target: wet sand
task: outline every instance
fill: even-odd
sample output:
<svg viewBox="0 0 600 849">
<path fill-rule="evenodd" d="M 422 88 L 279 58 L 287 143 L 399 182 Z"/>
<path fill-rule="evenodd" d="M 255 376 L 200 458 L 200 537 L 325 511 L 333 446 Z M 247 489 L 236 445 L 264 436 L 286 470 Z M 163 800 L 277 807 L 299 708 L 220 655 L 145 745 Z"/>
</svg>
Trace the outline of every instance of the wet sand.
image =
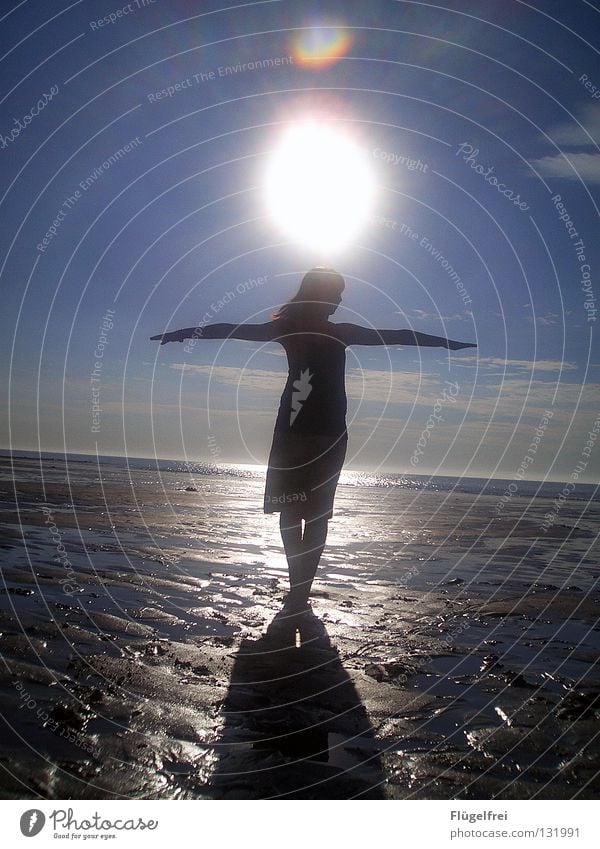
<svg viewBox="0 0 600 849">
<path fill-rule="evenodd" d="M 405 493 L 401 530 L 390 524 L 389 505 L 377 494 L 340 487 L 328 548 L 314 588 L 313 617 L 289 624 L 276 619 L 287 585 L 275 518 L 259 515 L 260 483 L 216 477 L 203 479 L 201 492 L 186 491 L 185 476 L 136 473 L 128 484 L 121 472 L 53 462 L 41 469 L 31 461 L 18 461 L 16 495 L 19 511 L 15 520 L 10 462 L 0 465 L 3 532 L 0 607 L 2 730 L 0 742 L 0 792 L 4 798 L 315 798 L 464 798 L 597 798 L 600 790 L 600 597 L 591 542 L 593 524 L 562 515 L 563 527 L 534 545 L 535 516 L 495 519 L 490 503 L 467 496 L 439 509 L 440 496 Z M 454 541 L 457 506 L 464 519 Z"/>
</svg>

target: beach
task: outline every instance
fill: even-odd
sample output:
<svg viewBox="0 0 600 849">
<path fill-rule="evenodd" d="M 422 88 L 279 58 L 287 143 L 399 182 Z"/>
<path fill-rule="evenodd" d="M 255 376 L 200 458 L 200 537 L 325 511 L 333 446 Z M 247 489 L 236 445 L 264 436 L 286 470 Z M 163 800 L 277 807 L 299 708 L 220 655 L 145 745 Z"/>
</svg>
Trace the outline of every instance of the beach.
<svg viewBox="0 0 600 849">
<path fill-rule="evenodd" d="M 552 527 L 542 529 L 550 498 L 516 495 L 499 510 L 499 493 L 376 484 L 350 475 L 339 485 L 327 544 L 313 589 L 313 612 L 301 634 L 276 618 L 287 588 L 287 570 L 275 517 L 262 514 L 263 477 L 253 472 L 163 470 L 67 458 L 0 457 L 2 576 L 0 595 L 1 690 L 3 727 L 0 743 L 0 791 L 3 798 L 92 799 L 269 799 L 461 799 L 598 798 L 600 789 L 600 571 L 597 542 L 600 502 L 569 497 Z"/>
</svg>

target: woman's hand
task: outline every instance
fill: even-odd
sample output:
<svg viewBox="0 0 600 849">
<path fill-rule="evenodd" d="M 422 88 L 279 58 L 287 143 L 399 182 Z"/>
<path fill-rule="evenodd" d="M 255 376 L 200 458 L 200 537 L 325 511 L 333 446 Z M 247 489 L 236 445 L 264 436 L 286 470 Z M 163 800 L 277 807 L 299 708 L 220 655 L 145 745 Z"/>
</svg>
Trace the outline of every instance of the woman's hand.
<svg viewBox="0 0 600 849">
<path fill-rule="evenodd" d="M 184 330 L 178 330 L 180 331 L 175 331 L 157 335 L 150 337 L 150 341 L 156 341 L 160 340 L 162 346 L 163 345 L 169 342 L 183 342 L 187 337 Z"/>
<path fill-rule="evenodd" d="M 465 343 L 452 340 L 446 340 L 446 343 L 445 347 L 449 350 L 458 350 L 468 348 L 476 348 L 478 344 L 470 343 Z"/>
</svg>

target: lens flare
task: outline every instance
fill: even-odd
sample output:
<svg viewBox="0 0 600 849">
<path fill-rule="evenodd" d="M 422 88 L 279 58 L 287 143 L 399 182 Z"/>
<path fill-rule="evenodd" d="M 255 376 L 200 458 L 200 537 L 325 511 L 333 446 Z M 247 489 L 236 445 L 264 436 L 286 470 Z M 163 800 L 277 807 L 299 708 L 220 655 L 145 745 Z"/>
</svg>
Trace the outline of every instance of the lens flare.
<svg viewBox="0 0 600 849">
<path fill-rule="evenodd" d="M 309 122 L 295 125 L 288 131 L 271 157 L 266 170 L 265 191 L 268 212 L 275 222 L 291 239 L 328 256 L 338 251 L 354 238 L 371 213 L 374 196 L 374 183 L 367 155 L 348 134 L 322 123 Z"/>
<path fill-rule="evenodd" d="M 293 45 L 292 52 L 295 64 L 305 68 L 322 70 L 333 65 L 342 59 L 347 53 L 352 43 L 352 36 L 349 32 L 337 27 L 315 27 L 299 35 Z"/>
</svg>

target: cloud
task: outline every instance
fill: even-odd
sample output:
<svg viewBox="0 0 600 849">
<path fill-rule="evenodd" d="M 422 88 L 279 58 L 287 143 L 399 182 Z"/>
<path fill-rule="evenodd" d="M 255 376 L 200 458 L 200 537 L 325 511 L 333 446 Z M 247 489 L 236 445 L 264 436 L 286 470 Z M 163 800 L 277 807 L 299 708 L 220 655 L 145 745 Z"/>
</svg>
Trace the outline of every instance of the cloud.
<svg viewBox="0 0 600 849">
<path fill-rule="evenodd" d="M 382 423 L 392 424 L 397 430 L 399 420 L 404 423 L 425 421 L 439 399 L 443 400 L 444 416 L 450 424 L 466 416 L 476 431 L 492 420 L 494 427 L 514 428 L 516 421 L 520 419 L 520 427 L 535 427 L 546 409 L 554 409 L 553 425 L 567 426 L 573 416 L 579 421 L 589 419 L 591 428 L 596 412 L 596 398 L 600 396 L 600 384 L 558 381 L 559 371 L 577 370 L 576 364 L 557 360 L 507 360 L 497 357 L 480 358 L 479 380 L 473 385 L 471 373 L 465 380 L 458 379 L 459 388 L 452 402 L 443 399 L 444 381 L 440 374 L 352 368 L 347 369 L 346 385 L 349 402 L 349 421 L 355 418 L 352 428 L 363 426 L 372 416 L 382 414 Z M 258 369 L 241 369 L 228 366 L 192 365 L 179 363 L 170 367 L 215 378 L 214 390 L 223 389 L 230 392 L 221 403 L 239 405 L 245 416 L 268 409 L 274 411 L 285 381 L 285 375 L 281 372 Z M 477 360 L 472 356 L 471 370 Z"/>
<path fill-rule="evenodd" d="M 211 385 L 214 381 L 216 389 L 219 383 L 229 386 L 239 387 L 241 391 L 256 391 L 264 394 L 275 395 L 280 395 L 285 384 L 286 375 L 283 371 L 243 368 L 232 366 L 216 366 L 205 364 L 197 365 L 185 363 L 172 363 L 170 368 L 203 376 L 211 380 Z"/>
<path fill-rule="evenodd" d="M 485 357 L 463 356 L 460 363 L 471 364 L 476 362 L 480 368 L 496 371 L 499 369 L 506 370 L 507 374 L 512 370 L 533 372 L 531 371 L 535 371 L 555 372 L 576 370 L 579 366 L 573 362 L 557 360 L 533 360 L 507 359 L 499 357 Z"/>
<path fill-rule="evenodd" d="M 568 383 L 561 381 L 558 385 L 554 382 L 513 377 L 494 384 L 478 387 L 472 400 L 468 392 L 462 391 L 457 397 L 454 407 L 457 412 L 463 413 L 467 410 L 469 418 L 478 416 L 483 420 L 488 420 L 493 416 L 495 423 L 503 420 L 512 424 L 521 416 L 526 421 L 532 422 L 540 418 L 544 411 L 550 408 L 554 410 L 554 421 L 568 422 L 572 417 L 589 417 L 591 428 L 596 414 L 596 400 L 600 393 L 600 383 Z"/>
<path fill-rule="evenodd" d="M 556 125 L 548 130 L 547 134 L 557 145 L 565 147 L 578 147 L 595 148 L 594 140 L 600 136 L 600 104 L 587 103 L 578 112 L 579 125 L 574 120 Z"/>
<path fill-rule="evenodd" d="M 553 313 L 548 313 L 544 316 L 533 316 L 529 317 L 530 321 L 540 326 L 551 326 L 556 324 L 556 320 L 560 315 Z"/>
<path fill-rule="evenodd" d="M 399 371 L 351 368 L 347 370 L 346 379 L 347 395 L 350 401 L 371 402 L 379 402 L 420 406 L 432 406 L 443 389 L 443 381 L 436 375 L 425 374 L 418 372 L 403 372 Z"/>
<path fill-rule="evenodd" d="M 463 321 L 471 318 L 473 312 L 466 310 L 464 314 L 442 315 L 437 312 L 427 312 L 417 308 L 404 312 L 398 311 L 398 314 L 403 316 L 409 319 L 426 320 L 451 321 Z"/>
<path fill-rule="evenodd" d="M 346 374 L 346 392 L 350 402 L 400 404 L 431 407 L 444 388 L 444 381 L 436 374 L 387 370 L 348 368 Z M 195 365 L 183 363 L 172 363 L 171 368 L 204 376 L 216 382 L 215 389 L 219 384 L 239 389 L 240 395 L 247 402 L 248 393 L 252 393 L 279 397 L 284 388 L 286 376 L 283 372 L 259 369 L 242 369 L 230 366 Z"/>
<path fill-rule="evenodd" d="M 555 153 L 536 159 L 530 160 L 530 165 L 543 176 L 574 181 L 581 178 L 585 182 L 595 184 L 600 183 L 600 154 L 595 140 L 600 136 L 600 104 L 586 103 L 579 110 L 574 119 L 548 128 L 547 135 L 560 148 L 576 148 L 580 150 Z M 543 141 L 547 143 L 549 138 L 543 137 Z"/>
<path fill-rule="evenodd" d="M 179 417 L 183 411 L 188 411 L 196 413 L 198 408 L 192 405 L 153 402 L 124 400 L 125 401 L 110 401 L 102 403 L 102 413 L 115 413 L 121 415 L 136 415 L 140 414 L 146 416 L 150 413 L 154 416 L 166 416 L 170 418 Z"/>
<path fill-rule="evenodd" d="M 552 156 L 546 156 L 540 159 L 531 160 L 529 164 L 543 176 L 573 180 L 582 180 L 589 183 L 600 183 L 600 153 L 578 152 L 580 153 L 559 154 Z"/>
</svg>

